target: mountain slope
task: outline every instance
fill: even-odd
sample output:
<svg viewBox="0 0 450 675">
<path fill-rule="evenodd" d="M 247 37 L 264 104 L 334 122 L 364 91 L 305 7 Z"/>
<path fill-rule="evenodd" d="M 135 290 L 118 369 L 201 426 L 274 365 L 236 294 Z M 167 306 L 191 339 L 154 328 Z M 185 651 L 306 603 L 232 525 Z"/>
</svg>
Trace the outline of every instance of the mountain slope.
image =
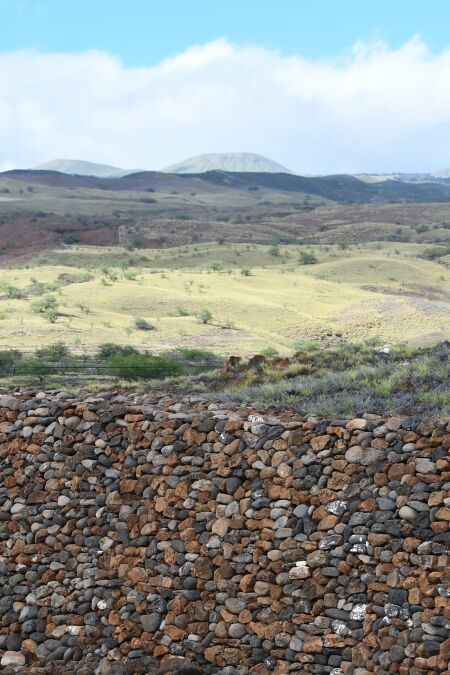
<svg viewBox="0 0 450 675">
<path fill-rule="evenodd" d="M 84 175 L 70 175 L 54 171 L 36 170 L 15 170 L 1 173 L 0 177 L 25 182 L 30 182 L 64 189 L 77 187 L 113 191 L 134 191 L 139 192 L 177 190 L 204 192 L 226 193 L 228 199 L 238 198 L 239 193 L 258 195 L 264 190 L 273 193 L 296 193 L 303 196 L 310 195 L 331 200 L 338 203 L 353 203 L 450 202 L 450 185 L 435 183 L 409 183 L 392 180 L 375 183 L 368 183 L 348 175 L 306 177 L 288 173 L 211 171 L 194 174 L 171 174 L 160 172 L 137 172 L 118 177 L 110 177 L 102 178 Z"/>
<path fill-rule="evenodd" d="M 36 170 L 53 171 L 73 175 L 81 175 L 99 177 L 121 177 L 134 172 L 134 170 L 125 170 L 117 167 L 95 163 L 87 161 L 64 159 L 54 159 L 33 168 Z"/>
<path fill-rule="evenodd" d="M 202 173 L 215 170 L 233 172 L 257 172 L 280 173 L 291 173 L 290 170 L 270 159 L 260 155 L 252 153 L 219 153 L 215 154 L 205 154 L 190 158 L 165 168 L 163 171 L 170 173 Z"/>
</svg>

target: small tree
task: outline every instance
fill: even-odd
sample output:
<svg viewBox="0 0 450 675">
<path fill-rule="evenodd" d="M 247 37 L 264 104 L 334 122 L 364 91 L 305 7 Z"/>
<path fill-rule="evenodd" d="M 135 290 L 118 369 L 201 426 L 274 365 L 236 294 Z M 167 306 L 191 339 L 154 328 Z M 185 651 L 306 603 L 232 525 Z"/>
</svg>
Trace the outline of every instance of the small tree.
<svg viewBox="0 0 450 675">
<path fill-rule="evenodd" d="M 176 376 L 182 374 L 182 367 L 175 359 L 167 357 L 152 356 L 148 354 L 138 354 L 136 355 L 117 355 L 111 356 L 108 360 L 108 368 L 109 374 L 129 381 L 159 379 Z"/>
<path fill-rule="evenodd" d="M 5 350 L 0 352 L 0 375 L 7 375 L 13 373 L 15 369 L 15 367 L 22 358 L 21 352 L 14 350 Z"/>
<path fill-rule="evenodd" d="M 68 347 L 61 341 L 60 341 L 45 347 L 36 350 L 35 355 L 39 358 L 43 360 L 56 361 L 63 361 L 70 357 L 70 352 Z"/>
<path fill-rule="evenodd" d="M 301 251 L 299 255 L 299 263 L 302 265 L 316 264 L 318 261 L 316 257 L 313 253 Z"/>
<path fill-rule="evenodd" d="M 64 233 L 62 238 L 64 244 L 69 245 L 80 243 L 80 238 L 78 233 L 76 232 L 72 231 L 70 232 L 66 232 Z"/>
<path fill-rule="evenodd" d="M 45 314 L 50 310 L 57 311 L 57 299 L 53 296 L 46 296 L 41 299 L 36 301 L 32 303 L 31 307 L 36 313 L 40 313 Z"/>
<path fill-rule="evenodd" d="M 280 251 L 278 246 L 276 245 L 274 245 L 270 247 L 268 253 L 273 257 L 279 257 L 280 255 Z"/>
<path fill-rule="evenodd" d="M 210 323 L 213 317 L 212 313 L 207 309 L 203 309 L 197 314 L 197 318 L 199 322 L 199 323 L 203 324 L 207 325 L 206 324 Z"/>
</svg>

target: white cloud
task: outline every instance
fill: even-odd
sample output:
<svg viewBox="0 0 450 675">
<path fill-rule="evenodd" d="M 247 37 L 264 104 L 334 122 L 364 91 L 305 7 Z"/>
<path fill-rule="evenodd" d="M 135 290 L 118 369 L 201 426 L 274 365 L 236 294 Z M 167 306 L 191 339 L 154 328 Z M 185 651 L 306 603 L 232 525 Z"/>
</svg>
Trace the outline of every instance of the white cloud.
<svg viewBox="0 0 450 675">
<path fill-rule="evenodd" d="M 32 50 L 0 54 L 0 167 L 29 166 L 56 157 L 85 159 L 130 167 L 155 169 L 203 152 L 251 151 L 266 155 L 299 172 L 430 170 L 450 166 L 450 49 L 433 55 L 417 37 L 395 51 L 380 43 L 369 45 L 357 44 L 349 53 L 330 61 L 311 61 L 298 56 L 285 56 L 262 48 L 235 46 L 222 39 L 193 48 L 148 68 L 125 68 L 115 56 L 95 51 L 79 54 L 43 54 Z"/>
</svg>

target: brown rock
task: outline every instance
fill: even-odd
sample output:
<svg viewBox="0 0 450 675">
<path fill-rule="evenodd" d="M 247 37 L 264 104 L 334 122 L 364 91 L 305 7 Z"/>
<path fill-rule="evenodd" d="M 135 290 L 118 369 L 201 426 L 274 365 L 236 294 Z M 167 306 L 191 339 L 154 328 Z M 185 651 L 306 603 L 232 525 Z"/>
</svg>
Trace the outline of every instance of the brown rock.
<svg viewBox="0 0 450 675">
<path fill-rule="evenodd" d="M 331 439 L 332 438 L 328 435 L 324 435 L 322 436 L 318 436 L 311 439 L 310 442 L 311 447 L 314 452 L 319 452 L 328 446 Z"/>
<path fill-rule="evenodd" d="M 317 636 L 312 636 L 314 637 L 307 638 L 304 643 L 303 651 L 306 653 L 318 653 L 322 652 L 323 648 L 323 642 L 321 638 Z"/>
<path fill-rule="evenodd" d="M 226 535 L 227 532 L 230 527 L 231 523 L 230 519 L 226 518 L 220 518 L 213 522 L 212 527 L 212 532 L 222 538 Z"/>
</svg>

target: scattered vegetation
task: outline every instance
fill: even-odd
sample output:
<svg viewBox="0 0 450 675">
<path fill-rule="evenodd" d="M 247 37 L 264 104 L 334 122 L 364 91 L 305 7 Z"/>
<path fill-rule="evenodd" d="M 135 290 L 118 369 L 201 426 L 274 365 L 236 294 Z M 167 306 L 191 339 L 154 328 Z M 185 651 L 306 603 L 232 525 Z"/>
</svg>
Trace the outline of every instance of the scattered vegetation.
<svg viewBox="0 0 450 675">
<path fill-rule="evenodd" d="M 134 321 L 134 325 L 136 329 L 144 331 L 150 331 L 155 330 L 155 326 L 145 319 L 144 318 L 136 317 Z"/>
<path fill-rule="evenodd" d="M 299 255 L 299 263 L 302 265 L 307 265 L 314 264 L 318 263 L 318 260 L 316 256 L 311 252 L 301 251 Z"/>
<path fill-rule="evenodd" d="M 197 315 L 198 322 L 205 325 L 211 322 L 213 318 L 213 316 L 210 310 L 206 308 L 202 309 Z"/>
<path fill-rule="evenodd" d="M 425 410 L 435 415 L 450 414 L 450 342 L 445 342 L 429 349 L 413 349 L 405 345 L 392 348 L 388 354 L 366 342 L 358 344 L 347 344 L 337 349 L 309 349 L 298 361 L 285 366 L 271 366 L 270 362 L 261 369 L 250 369 L 238 383 L 229 387 L 225 396 L 244 402 L 257 401 L 276 406 L 292 406 L 303 412 L 323 415 L 375 413 L 382 414 L 416 414 Z"/>
</svg>

